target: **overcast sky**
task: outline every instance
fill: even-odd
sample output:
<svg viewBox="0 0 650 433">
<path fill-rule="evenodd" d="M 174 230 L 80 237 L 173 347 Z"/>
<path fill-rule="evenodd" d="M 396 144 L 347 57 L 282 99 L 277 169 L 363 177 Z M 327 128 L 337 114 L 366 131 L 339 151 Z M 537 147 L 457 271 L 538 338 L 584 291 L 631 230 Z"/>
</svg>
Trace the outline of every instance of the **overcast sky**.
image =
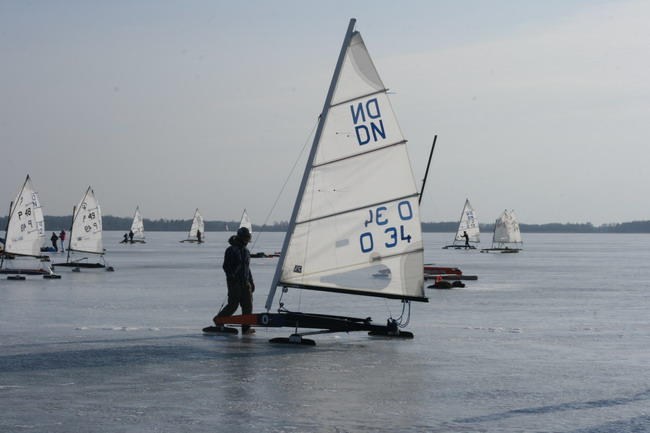
<svg viewBox="0 0 650 433">
<path fill-rule="evenodd" d="M 207 220 L 237 220 L 246 207 L 254 223 L 288 220 L 304 165 L 303 157 L 275 206 L 280 191 L 314 127 L 322 106 L 349 19 L 354 17 L 383 80 L 392 93 L 391 102 L 408 143 L 415 177 L 420 184 L 434 134 L 439 137 L 422 206 L 423 221 L 455 221 L 468 197 L 483 223 L 493 222 L 504 208 L 515 209 L 522 223 L 573 222 L 607 223 L 650 219 L 650 172 L 648 167 L 650 139 L 650 1 L 394 1 L 46 1 L 0 1 L 0 137 L 2 172 L 0 208 L 6 211 L 29 173 L 47 215 L 68 215 L 90 184 L 102 206 L 104 215 L 131 216 L 138 205 L 144 218 L 191 218 L 197 206 Z"/>
</svg>

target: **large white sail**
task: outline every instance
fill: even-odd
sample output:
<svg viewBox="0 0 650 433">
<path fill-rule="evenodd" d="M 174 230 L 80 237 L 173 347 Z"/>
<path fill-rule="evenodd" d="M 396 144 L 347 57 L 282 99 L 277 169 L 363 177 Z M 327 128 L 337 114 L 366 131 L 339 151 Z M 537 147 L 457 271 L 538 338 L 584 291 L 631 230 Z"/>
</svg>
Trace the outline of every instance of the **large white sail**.
<svg viewBox="0 0 650 433">
<path fill-rule="evenodd" d="M 461 216 L 456 236 L 455 237 L 455 241 L 463 241 L 466 239 L 462 236 L 466 232 L 469 237 L 469 242 L 480 243 L 480 232 L 478 218 L 475 211 L 467 198 L 461 215 Z"/>
<path fill-rule="evenodd" d="M 28 175 L 23 186 L 12 204 L 9 215 L 5 244 L 5 251 L 12 254 L 30 256 L 41 256 L 40 249 L 43 244 L 45 233 L 45 228 L 43 212 L 36 193 L 32 185 L 29 175 Z"/>
<path fill-rule="evenodd" d="M 425 301 L 423 279 L 423 248 L 417 191 L 404 139 L 387 96 L 387 91 L 376 70 L 360 34 L 352 30 L 347 36 L 322 114 L 288 232 L 275 281 L 282 286 L 404 299 Z M 273 296 L 274 286 L 266 303 L 269 309 Z M 386 278 L 376 278 L 378 272 Z"/>
<path fill-rule="evenodd" d="M 239 228 L 244 227 L 248 228 L 249 231 L 252 235 L 252 223 L 250 218 L 246 211 L 246 209 L 244 209 L 240 223 Z"/>
<path fill-rule="evenodd" d="M 132 224 L 131 229 L 134 235 L 134 239 L 138 239 L 141 240 L 145 238 L 144 233 L 144 229 L 143 220 L 141 216 L 139 211 L 139 207 L 136 208 Z"/>
<path fill-rule="evenodd" d="M 98 254 L 104 254 L 102 235 L 102 218 L 100 206 L 94 195 L 94 191 L 89 186 L 84 195 L 76 206 L 74 211 L 72 227 L 69 235 L 70 240 L 68 249 L 72 251 L 84 252 Z"/>
<path fill-rule="evenodd" d="M 190 230 L 188 234 L 187 241 L 198 241 L 198 236 L 197 231 L 200 231 L 201 235 L 202 242 L 205 239 L 204 234 L 204 221 L 202 216 L 198 208 L 195 211 L 195 212 Z"/>
</svg>

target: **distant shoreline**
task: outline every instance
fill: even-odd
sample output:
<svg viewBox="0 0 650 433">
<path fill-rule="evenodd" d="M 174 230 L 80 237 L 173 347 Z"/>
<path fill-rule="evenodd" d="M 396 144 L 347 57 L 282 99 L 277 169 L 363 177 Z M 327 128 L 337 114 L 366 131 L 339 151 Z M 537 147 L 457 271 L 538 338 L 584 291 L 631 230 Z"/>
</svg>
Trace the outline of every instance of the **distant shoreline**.
<svg viewBox="0 0 650 433">
<path fill-rule="evenodd" d="M 523 233 L 634 233 L 632 234 L 650 233 L 650 220 L 605 224 L 598 226 L 588 223 L 565 223 L 529 224 L 520 223 L 520 228 Z M 163 219 L 153 220 L 144 218 L 145 231 L 188 231 L 191 225 L 191 219 L 182 220 L 176 219 Z M 103 229 L 107 231 L 127 231 L 131 228 L 132 217 L 125 217 L 103 216 Z M 459 222 L 422 222 L 422 232 L 455 233 Z M 45 216 L 45 222 L 46 230 L 53 231 L 70 228 L 72 216 Z M 233 231 L 239 226 L 239 221 L 205 221 L 205 231 Z M 288 222 L 284 221 L 263 226 L 253 225 L 254 231 L 285 232 L 288 226 Z M 481 231 L 490 234 L 493 230 L 493 224 L 480 224 Z M 7 222 L 7 216 L 0 217 L 0 227 L 5 227 Z"/>
</svg>

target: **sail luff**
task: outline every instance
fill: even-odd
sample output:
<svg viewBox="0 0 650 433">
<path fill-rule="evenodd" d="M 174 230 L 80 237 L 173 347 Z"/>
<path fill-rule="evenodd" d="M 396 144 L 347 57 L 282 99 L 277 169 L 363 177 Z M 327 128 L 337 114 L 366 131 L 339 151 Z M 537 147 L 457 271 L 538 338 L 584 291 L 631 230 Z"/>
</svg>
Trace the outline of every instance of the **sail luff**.
<svg viewBox="0 0 650 433">
<path fill-rule="evenodd" d="M 468 202 L 467 198 L 466 201 L 462 211 L 461 210 L 461 215 L 459 219 L 459 222 L 455 238 L 455 241 L 459 241 L 462 239 L 460 235 L 464 216 Z"/>
<path fill-rule="evenodd" d="M 340 73 L 342 69 L 348 47 L 353 36 L 356 19 L 352 18 L 349 23 L 339 55 L 335 69 L 322 110 L 317 128 L 299 189 L 283 244 L 280 256 L 272 282 L 265 306 L 266 310 L 270 310 L 282 272 L 289 243 L 295 227 L 302 200 L 309 178 L 310 171 L 316 156 L 326 119 L 328 114 Z"/>
</svg>

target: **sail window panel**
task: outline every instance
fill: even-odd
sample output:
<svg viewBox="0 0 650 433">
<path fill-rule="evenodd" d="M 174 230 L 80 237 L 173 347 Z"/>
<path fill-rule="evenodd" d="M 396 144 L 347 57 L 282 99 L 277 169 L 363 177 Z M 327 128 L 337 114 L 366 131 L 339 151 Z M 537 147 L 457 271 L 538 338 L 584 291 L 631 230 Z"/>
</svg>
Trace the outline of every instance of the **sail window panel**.
<svg viewBox="0 0 650 433">
<path fill-rule="evenodd" d="M 21 190 L 15 199 L 10 214 L 5 243 L 5 251 L 16 255 L 37 256 L 42 255 L 40 250 L 45 234 L 44 216 L 36 193 L 28 176 Z"/>
<path fill-rule="evenodd" d="M 304 194 L 297 221 L 301 222 L 339 213 L 388 200 L 417 194 L 417 188 L 412 175 L 404 175 L 405 172 L 410 173 L 410 163 L 404 144 L 383 149 L 380 151 L 342 160 L 312 169 Z"/>
<path fill-rule="evenodd" d="M 423 297 L 423 262 L 420 219 L 417 198 L 405 199 L 296 225 L 286 254 L 280 283 L 317 287 L 326 287 L 354 291 L 364 290 L 393 295 Z"/>
<path fill-rule="evenodd" d="M 385 88 L 374 65 L 363 40 L 359 33 L 355 33 L 346 52 L 340 75 L 335 88 L 332 101 L 333 105 L 379 91 Z"/>
<path fill-rule="evenodd" d="M 97 254 L 103 254 L 102 227 L 102 216 L 100 207 L 94 195 L 94 192 L 89 188 L 75 208 L 75 213 L 70 234 L 70 241 L 69 248 L 74 251 L 85 252 Z"/>
<path fill-rule="evenodd" d="M 404 137 L 397 121 L 388 97 L 384 92 L 333 107 L 329 111 L 323 130 L 317 153 L 313 165 L 319 165 L 358 154 L 365 153 L 389 145 L 404 141 Z"/>
</svg>

